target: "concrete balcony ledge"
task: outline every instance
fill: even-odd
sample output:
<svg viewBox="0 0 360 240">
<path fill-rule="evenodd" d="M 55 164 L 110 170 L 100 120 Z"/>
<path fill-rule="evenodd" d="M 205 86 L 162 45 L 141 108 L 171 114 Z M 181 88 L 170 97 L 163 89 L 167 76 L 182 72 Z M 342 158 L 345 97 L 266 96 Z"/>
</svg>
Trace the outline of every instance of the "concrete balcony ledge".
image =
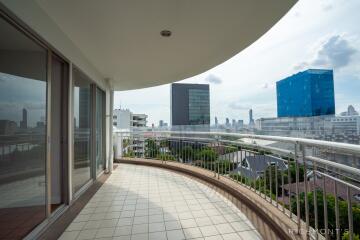
<svg viewBox="0 0 360 240">
<path fill-rule="evenodd" d="M 194 178 L 210 187 L 228 199 L 243 213 L 244 213 L 264 239 L 307 239 L 304 223 L 302 223 L 301 234 L 297 234 L 298 228 L 296 222 L 285 215 L 289 211 L 285 210 L 283 213 L 282 207 L 269 202 L 252 190 L 226 177 L 220 175 L 215 177 L 213 172 L 197 167 L 181 163 L 170 161 L 166 161 L 138 158 L 122 158 L 115 161 L 122 163 L 148 166 L 167 169 Z"/>
</svg>

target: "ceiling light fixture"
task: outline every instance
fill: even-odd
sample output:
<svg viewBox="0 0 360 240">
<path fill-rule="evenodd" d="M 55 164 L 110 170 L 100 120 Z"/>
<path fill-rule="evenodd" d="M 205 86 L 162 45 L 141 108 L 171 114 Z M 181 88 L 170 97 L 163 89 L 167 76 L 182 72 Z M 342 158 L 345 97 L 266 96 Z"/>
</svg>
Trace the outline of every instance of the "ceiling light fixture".
<svg viewBox="0 0 360 240">
<path fill-rule="evenodd" d="M 160 32 L 161 36 L 166 37 L 170 37 L 172 33 L 170 30 L 163 30 Z"/>
</svg>

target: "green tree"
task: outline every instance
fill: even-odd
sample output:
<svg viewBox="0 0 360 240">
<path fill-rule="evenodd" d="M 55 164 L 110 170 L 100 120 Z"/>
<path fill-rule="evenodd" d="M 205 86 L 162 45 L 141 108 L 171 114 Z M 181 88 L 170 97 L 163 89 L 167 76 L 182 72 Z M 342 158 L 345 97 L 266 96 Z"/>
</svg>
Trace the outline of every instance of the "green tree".
<svg viewBox="0 0 360 240">
<path fill-rule="evenodd" d="M 171 154 L 165 153 L 161 153 L 157 155 L 156 158 L 161 160 L 170 161 L 174 161 L 175 159 L 175 157 Z"/>
<path fill-rule="evenodd" d="M 124 153 L 124 157 L 135 157 L 135 152 L 131 150 L 127 151 L 129 152 Z"/>
<path fill-rule="evenodd" d="M 180 149 L 180 151 L 179 156 L 180 154 L 181 159 L 185 162 L 187 162 L 193 159 L 193 156 L 194 152 L 192 146 L 186 146 Z"/>
<path fill-rule="evenodd" d="M 159 153 L 160 152 L 159 147 L 155 141 L 156 140 L 150 139 L 146 139 L 145 142 L 145 147 L 146 145 L 145 152 L 145 156 L 149 158 L 155 158 Z"/>
<path fill-rule="evenodd" d="M 342 238 L 342 240 L 350 240 L 349 233 L 347 230 L 343 235 Z M 353 240 L 360 240 L 360 236 L 357 234 L 355 234 L 353 238 Z"/>
<path fill-rule="evenodd" d="M 207 162 L 210 161 L 214 161 L 218 159 L 218 155 L 215 151 L 214 149 L 210 148 L 203 148 L 205 149 L 197 150 L 195 152 L 195 159 L 198 160 L 202 160 Z"/>
<path fill-rule="evenodd" d="M 335 196 L 330 194 L 326 194 L 327 209 L 328 219 L 328 229 L 329 227 L 331 237 L 334 238 L 336 235 L 336 228 L 335 207 L 336 209 L 335 200 Z M 338 199 L 339 211 L 339 221 L 341 230 L 341 234 L 345 234 L 343 229 L 347 229 L 348 225 L 348 202 Z M 316 190 L 316 198 L 318 213 L 318 223 L 319 229 L 324 229 L 324 211 L 323 190 Z M 309 222 L 310 226 L 315 227 L 314 201 L 314 192 L 308 192 L 307 195 L 309 207 Z M 360 226 L 360 206 L 356 204 L 352 204 L 353 220 L 353 226 Z M 305 193 L 301 193 L 300 196 L 300 213 L 301 217 L 305 222 Z M 354 227 L 354 234 L 360 234 L 360 228 Z M 296 204 L 292 204 L 292 211 L 296 213 Z"/>
</svg>

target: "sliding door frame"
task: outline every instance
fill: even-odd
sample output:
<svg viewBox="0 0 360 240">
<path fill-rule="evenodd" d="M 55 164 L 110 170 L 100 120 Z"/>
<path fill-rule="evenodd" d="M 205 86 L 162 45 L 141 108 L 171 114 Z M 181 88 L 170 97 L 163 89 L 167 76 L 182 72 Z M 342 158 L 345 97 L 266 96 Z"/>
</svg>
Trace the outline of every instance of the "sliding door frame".
<svg viewBox="0 0 360 240">
<path fill-rule="evenodd" d="M 104 172 L 106 168 L 106 93 L 103 89 L 96 85 L 94 85 L 94 90 L 95 94 L 94 107 L 95 110 L 93 115 L 94 123 L 94 171 L 93 175 L 95 179 L 102 175 Z M 99 110 L 101 110 L 102 119 L 103 119 L 101 126 L 102 130 L 101 142 L 102 148 L 101 146 L 102 168 L 98 173 L 97 168 L 96 155 L 97 157 L 96 148 L 96 130 L 97 124 L 96 119 L 96 115 Z M 100 95 L 101 101 L 101 109 L 97 109 L 97 103 L 98 97 L 97 93 L 98 89 L 101 93 Z"/>
</svg>

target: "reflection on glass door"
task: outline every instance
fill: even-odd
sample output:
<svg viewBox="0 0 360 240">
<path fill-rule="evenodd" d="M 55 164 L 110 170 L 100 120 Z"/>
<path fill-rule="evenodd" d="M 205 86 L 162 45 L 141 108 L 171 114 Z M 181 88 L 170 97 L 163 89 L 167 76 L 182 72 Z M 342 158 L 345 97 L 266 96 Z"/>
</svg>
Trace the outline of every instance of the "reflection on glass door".
<svg viewBox="0 0 360 240">
<path fill-rule="evenodd" d="M 75 68 L 73 69 L 74 91 L 74 152 L 73 175 L 73 191 L 76 192 L 91 179 L 91 160 L 90 162 L 91 156 L 91 81 L 83 74 Z"/>
<path fill-rule="evenodd" d="M 46 100 L 47 82 L 46 73 L 47 51 L 35 43 L 0 17 L 0 34 L 1 38 L 0 45 L 0 239 L 21 239 L 46 218 L 46 180 L 45 176 L 46 152 Z"/>
<path fill-rule="evenodd" d="M 96 89 L 96 115 L 95 119 L 96 125 L 95 123 L 96 143 L 96 175 L 97 175 L 102 171 L 103 171 L 105 167 L 105 163 L 104 142 L 105 137 L 104 137 L 105 111 L 105 94 L 101 89 L 97 88 Z"/>
</svg>

